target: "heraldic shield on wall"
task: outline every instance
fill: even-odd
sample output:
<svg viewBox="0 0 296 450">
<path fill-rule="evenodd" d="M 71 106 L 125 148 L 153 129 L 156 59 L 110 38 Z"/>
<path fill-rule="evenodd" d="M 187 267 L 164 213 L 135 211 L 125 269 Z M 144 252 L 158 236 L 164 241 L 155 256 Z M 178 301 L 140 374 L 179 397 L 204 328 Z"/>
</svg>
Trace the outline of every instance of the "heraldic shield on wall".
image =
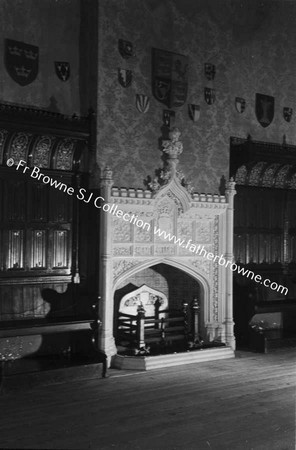
<svg viewBox="0 0 296 450">
<path fill-rule="evenodd" d="M 133 45 L 130 41 L 122 40 L 124 39 L 119 39 L 118 42 L 118 48 L 119 52 L 124 59 L 127 59 L 133 56 Z"/>
<path fill-rule="evenodd" d="M 242 114 L 245 110 L 246 106 L 246 101 L 245 99 L 240 97 L 236 97 L 235 100 L 235 105 L 237 112 Z"/>
<path fill-rule="evenodd" d="M 260 94 L 256 93 L 256 115 L 257 119 L 263 128 L 264 127 L 268 127 L 271 123 L 274 117 L 274 97 L 262 94 Z"/>
<path fill-rule="evenodd" d="M 147 96 L 143 94 L 136 94 L 136 104 L 137 110 L 141 113 L 145 113 L 149 110 L 150 104 L 150 98 Z"/>
<path fill-rule="evenodd" d="M 56 74 L 61 81 L 66 81 L 69 79 L 70 75 L 70 65 L 68 62 L 56 61 L 55 64 L 55 68 Z"/>
<path fill-rule="evenodd" d="M 163 50 L 152 48 L 152 91 L 155 98 L 169 107 L 169 108 L 182 106 L 185 102 L 187 97 L 188 83 L 188 57 L 183 55 Z"/>
<path fill-rule="evenodd" d="M 8 73 L 15 82 L 22 86 L 28 85 L 33 82 L 36 78 L 38 73 L 39 59 L 39 51 L 38 47 L 14 40 L 6 39 L 5 42 L 5 65 Z"/>
<path fill-rule="evenodd" d="M 193 122 L 197 122 L 199 120 L 200 116 L 200 106 L 198 105 L 192 104 L 188 104 L 188 113 L 190 118 Z"/>
<path fill-rule="evenodd" d="M 124 69 L 118 68 L 118 80 L 121 86 L 125 88 L 130 86 L 132 82 L 132 71 L 128 69 Z"/>
<path fill-rule="evenodd" d="M 283 110 L 283 116 L 285 120 L 285 121 L 290 122 L 292 118 L 293 110 L 292 108 L 288 107 L 284 107 Z"/>
</svg>

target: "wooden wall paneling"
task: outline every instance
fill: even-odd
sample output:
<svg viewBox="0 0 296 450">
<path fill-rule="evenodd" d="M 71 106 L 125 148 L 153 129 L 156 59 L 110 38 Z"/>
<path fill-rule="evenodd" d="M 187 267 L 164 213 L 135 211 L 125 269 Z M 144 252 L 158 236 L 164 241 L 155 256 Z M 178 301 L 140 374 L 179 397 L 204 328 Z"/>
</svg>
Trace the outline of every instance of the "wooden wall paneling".
<svg viewBox="0 0 296 450">
<path fill-rule="evenodd" d="M 35 230 L 35 229 L 31 230 L 31 247 L 30 251 L 31 255 L 31 269 L 45 269 L 46 267 L 47 240 L 47 230 L 41 230 L 40 228 Z"/>
<path fill-rule="evenodd" d="M 289 288 L 288 298 L 283 293 L 267 288 L 248 279 L 234 274 L 234 320 L 236 324 L 236 336 L 239 343 L 247 344 L 248 324 L 251 315 L 255 314 L 254 304 L 259 301 L 269 301 L 295 299 L 296 292 L 296 189 L 289 177 L 296 171 L 296 147 L 276 144 L 254 142 L 250 139 L 239 149 L 231 145 L 230 173 L 235 175 L 242 167 L 246 167 L 246 176 L 237 178 L 234 218 L 234 253 L 237 261 L 242 265 L 242 242 L 246 242 L 246 258 L 245 262 L 254 273 L 262 275 L 262 279 L 268 278 L 272 281 Z M 259 161 L 263 161 L 268 170 L 255 181 L 250 185 L 250 170 Z M 241 297 L 245 298 L 250 308 L 249 318 L 247 312 L 241 310 Z M 264 315 L 261 320 L 266 320 Z M 285 170 L 282 169 L 285 162 Z"/>
<path fill-rule="evenodd" d="M 3 231 L 0 226 L 0 249 L 2 249 L 2 251 L 0 251 L 0 275 L 4 270 L 4 260 L 3 243 L 4 239 L 3 236 Z"/>
<path fill-rule="evenodd" d="M 36 302 L 34 292 L 32 292 L 32 287 L 29 285 L 23 284 L 25 285 L 20 285 L 19 288 L 21 288 L 23 292 L 24 301 L 23 304 L 23 310 L 24 318 L 29 319 L 34 318 L 35 316 L 35 308 Z"/>
<path fill-rule="evenodd" d="M 11 303 L 12 295 L 12 286 L 1 286 L 0 293 L 1 293 L 0 297 L 1 307 L 1 320 L 11 320 L 14 318 L 12 302 Z"/>
<path fill-rule="evenodd" d="M 53 230 L 49 228 L 48 231 L 47 244 L 48 242 L 47 253 L 47 262 L 48 272 L 50 273 L 52 272 L 53 264 Z"/>
<path fill-rule="evenodd" d="M 250 197 L 249 208 L 249 213 L 246 224 L 247 224 L 247 226 L 252 228 L 256 228 L 258 223 L 258 217 L 260 214 L 260 206 L 258 203 L 258 198 L 255 197 L 254 192 L 255 191 L 252 191 Z"/>
<path fill-rule="evenodd" d="M 266 237 L 264 233 L 258 233 L 258 244 L 259 242 L 258 251 L 258 263 L 261 264 L 265 262 L 266 262 Z"/>
<path fill-rule="evenodd" d="M 32 285 L 31 290 L 32 288 L 32 296 L 34 300 L 33 307 L 33 316 L 36 317 L 46 317 L 48 313 L 48 306 L 43 298 L 42 293 L 42 285 Z"/>
<path fill-rule="evenodd" d="M 0 320 L 23 318 L 37 318 L 44 317 L 48 314 L 72 314 L 74 298 L 71 291 L 67 291 L 71 278 L 72 255 L 73 197 L 67 193 L 52 186 L 46 185 L 40 180 L 33 179 L 27 174 L 6 167 L 5 163 L 8 156 L 13 156 L 16 161 L 20 158 L 27 160 L 29 167 L 36 165 L 41 168 L 40 171 L 52 179 L 64 184 L 66 188 L 72 186 L 73 170 L 80 170 L 81 155 L 87 150 L 89 135 L 88 119 L 71 118 L 56 114 L 27 110 L 16 107 L 0 107 L 0 120 L 5 129 L 4 134 L 6 139 L 0 139 L 1 155 L 2 151 L 1 142 L 5 143 L 4 158 L 0 157 Z M 59 148 L 57 158 L 53 161 L 52 156 L 52 148 Z M 22 145 L 22 153 L 16 155 L 17 145 Z M 46 295 L 50 296 L 51 302 L 46 300 Z M 58 170 L 54 170 L 54 161 Z M 45 149 L 49 154 L 44 156 Z"/>
<path fill-rule="evenodd" d="M 271 257 L 271 263 L 279 263 L 281 260 L 281 243 L 282 239 L 280 234 L 273 234 L 271 237 L 270 247 Z"/>
<path fill-rule="evenodd" d="M 4 184 L 2 179 L 0 176 L 0 217 L 2 221 L 4 217 L 4 213 L 3 209 L 4 205 L 3 206 L 4 196 Z"/>
<path fill-rule="evenodd" d="M 13 295 L 12 306 L 13 314 L 13 318 L 18 319 L 22 319 L 24 316 L 24 303 L 23 290 L 22 286 L 18 285 L 16 285 L 11 288 Z"/>
<path fill-rule="evenodd" d="M 240 246 L 240 242 L 241 236 L 237 234 L 234 234 L 234 246 L 235 248 L 234 257 L 237 262 L 241 262 L 242 260 L 241 250 Z"/>
<path fill-rule="evenodd" d="M 290 222 L 290 228 L 295 230 L 296 228 L 296 192 L 291 190 L 289 192 L 288 190 L 287 201 L 287 209 L 288 215 Z"/>
<path fill-rule="evenodd" d="M 53 268 L 69 268 L 69 246 L 70 240 L 69 231 L 65 229 L 54 229 L 53 232 Z"/>
<path fill-rule="evenodd" d="M 14 269 L 18 270 L 24 268 L 24 238 L 25 238 L 24 234 L 25 230 L 15 227 L 12 229 L 8 230 L 8 244 L 7 261 L 6 265 L 8 269 Z"/>
<path fill-rule="evenodd" d="M 48 186 L 40 183 L 28 183 L 28 220 L 32 222 L 48 222 Z"/>
<path fill-rule="evenodd" d="M 4 218 L 9 221 L 20 222 L 24 222 L 26 219 L 26 187 L 25 182 L 14 179 L 10 181 L 6 180 L 5 184 L 4 205 Z"/>
<path fill-rule="evenodd" d="M 2 230 L 2 245 L 3 243 L 2 250 L 2 256 L 3 268 L 3 272 L 2 272 L 4 275 L 8 268 L 8 250 L 9 246 L 8 239 L 8 230 L 4 228 Z"/>
<path fill-rule="evenodd" d="M 31 284 L 20 286 L 23 290 L 24 302 L 24 316 L 27 318 L 42 318 L 46 316 L 48 312 L 48 308 L 45 302 L 42 297 L 41 290 L 42 292 L 42 285 L 38 284 L 37 285 Z"/>
<path fill-rule="evenodd" d="M 250 263 L 258 264 L 258 248 L 259 250 L 258 241 L 258 234 L 256 233 L 248 233 L 248 257 L 247 264 Z"/>
<path fill-rule="evenodd" d="M 271 247 L 271 234 L 267 233 L 266 233 L 264 235 L 264 253 L 263 262 L 270 264 L 274 261 L 272 261 L 272 256 L 270 251 Z"/>
<path fill-rule="evenodd" d="M 270 206 L 271 223 L 272 223 L 274 228 L 281 229 L 282 229 L 283 225 L 283 221 L 285 206 L 286 205 L 285 198 L 285 191 L 283 190 L 278 190 L 272 189 L 271 198 L 269 201 L 269 204 L 272 198 L 272 203 Z"/>
<path fill-rule="evenodd" d="M 237 227 L 241 227 L 245 226 L 246 223 L 244 219 L 244 208 L 242 208 L 242 204 L 245 203 L 245 207 L 247 210 L 247 204 L 246 206 L 244 195 L 242 191 L 242 195 L 239 197 L 241 198 L 237 198 L 237 194 L 234 198 L 235 200 L 234 206 L 236 215 L 235 216 L 235 226 Z"/>
<path fill-rule="evenodd" d="M 296 238 L 295 236 L 290 234 L 288 240 L 288 262 L 291 263 L 295 263 L 296 261 Z"/>
<path fill-rule="evenodd" d="M 262 189 L 260 189 L 256 196 L 256 192 L 254 192 L 254 200 L 258 205 L 258 209 L 257 214 L 258 212 L 256 227 L 263 228 L 269 228 L 270 226 L 270 219 L 269 208 L 270 206 L 268 202 L 268 196 L 266 190 Z"/>
<path fill-rule="evenodd" d="M 246 264 L 246 234 L 244 233 L 239 233 L 234 235 L 235 260 L 242 264 Z"/>
<path fill-rule="evenodd" d="M 52 188 L 49 192 L 49 221 L 55 223 L 66 223 L 72 221 L 72 207 L 73 197 L 62 190 Z M 71 188 L 71 179 L 62 179 L 62 182 Z"/>
<path fill-rule="evenodd" d="M 287 216 L 289 223 L 289 234 L 288 255 L 288 259 L 290 263 L 296 263 L 296 192 L 292 191 L 288 191 L 287 200 Z"/>
</svg>

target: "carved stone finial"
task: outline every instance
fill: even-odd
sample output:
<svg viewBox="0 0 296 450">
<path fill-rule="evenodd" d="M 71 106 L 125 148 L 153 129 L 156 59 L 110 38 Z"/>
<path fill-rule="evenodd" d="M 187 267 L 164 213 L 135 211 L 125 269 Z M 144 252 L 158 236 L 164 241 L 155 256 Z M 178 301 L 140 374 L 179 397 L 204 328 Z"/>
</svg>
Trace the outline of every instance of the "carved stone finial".
<svg viewBox="0 0 296 450">
<path fill-rule="evenodd" d="M 160 184 L 156 176 L 155 178 L 147 185 L 151 188 L 152 192 L 157 192 L 159 190 L 160 186 Z"/>
<path fill-rule="evenodd" d="M 113 186 L 113 180 L 112 178 L 113 174 L 111 169 L 110 169 L 107 165 L 103 171 L 103 174 L 101 178 L 101 182 L 100 184 L 102 188 L 105 187 L 109 189 Z"/>
<path fill-rule="evenodd" d="M 234 197 L 236 194 L 235 186 L 236 184 L 232 176 L 229 181 L 226 184 L 226 188 L 225 193 L 226 199 L 229 204 L 229 208 L 232 209 L 233 209 L 234 201 Z"/>
<path fill-rule="evenodd" d="M 181 131 L 176 127 L 174 127 L 169 133 L 169 137 L 172 142 L 178 142 L 181 135 Z"/>
<path fill-rule="evenodd" d="M 226 184 L 226 190 L 229 191 L 234 191 L 235 189 L 235 184 L 236 184 L 233 177 L 231 177 L 229 181 Z"/>
<path fill-rule="evenodd" d="M 103 172 L 103 179 L 110 180 L 112 179 L 112 175 L 113 175 L 112 171 L 109 166 L 106 166 Z"/>
<path fill-rule="evenodd" d="M 164 140 L 162 144 L 163 148 L 163 150 L 167 155 L 167 160 L 168 170 L 170 171 L 171 179 L 176 173 L 176 169 L 178 162 L 179 162 L 178 157 L 183 151 L 183 145 L 181 141 L 179 139 L 181 135 L 181 133 L 179 129 L 175 127 L 169 133 L 170 140 Z"/>
<path fill-rule="evenodd" d="M 162 145 L 164 149 L 163 151 L 168 154 L 168 159 L 176 159 L 183 151 L 183 145 L 181 141 L 179 139 L 181 135 L 181 133 L 179 129 L 175 127 L 169 133 L 170 140 L 164 140 L 162 144 Z"/>
</svg>

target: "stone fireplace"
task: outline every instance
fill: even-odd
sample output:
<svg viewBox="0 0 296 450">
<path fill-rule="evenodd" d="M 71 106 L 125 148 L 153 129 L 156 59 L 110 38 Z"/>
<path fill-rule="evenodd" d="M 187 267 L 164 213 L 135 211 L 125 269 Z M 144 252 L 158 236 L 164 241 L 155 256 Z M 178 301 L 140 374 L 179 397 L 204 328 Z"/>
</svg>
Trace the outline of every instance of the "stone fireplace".
<svg viewBox="0 0 296 450">
<path fill-rule="evenodd" d="M 235 194 L 234 181 L 227 183 L 225 196 L 192 193 L 177 170 L 178 158 L 183 149 L 179 132 L 176 128 L 170 134 L 170 138 L 162 144 L 167 157 L 165 166 L 160 178 L 152 180 L 149 190 L 113 187 L 112 172 L 109 168 L 105 169 L 101 183 L 103 203 L 101 217 L 101 254 L 100 277 L 101 298 L 100 313 L 102 322 L 100 345 L 109 358 L 117 353 L 115 342 L 114 317 L 122 296 L 129 292 L 129 287 L 125 292 L 124 287 L 129 285 L 138 289 L 144 284 L 165 293 L 169 305 L 184 301 L 192 301 L 191 295 L 197 296 L 201 307 L 200 314 L 201 331 L 203 338 L 209 342 L 216 340 L 235 350 L 235 340 L 233 330 L 232 297 L 232 271 L 220 264 L 218 257 L 223 256 L 224 260 L 232 262 L 233 254 L 233 198 Z M 176 292 L 171 290 L 175 280 L 182 279 L 183 275 L 193 282 L 176 282 Z M 170 281 L 171 285 L 166 287 L 162 278 Z"/>
</svg>

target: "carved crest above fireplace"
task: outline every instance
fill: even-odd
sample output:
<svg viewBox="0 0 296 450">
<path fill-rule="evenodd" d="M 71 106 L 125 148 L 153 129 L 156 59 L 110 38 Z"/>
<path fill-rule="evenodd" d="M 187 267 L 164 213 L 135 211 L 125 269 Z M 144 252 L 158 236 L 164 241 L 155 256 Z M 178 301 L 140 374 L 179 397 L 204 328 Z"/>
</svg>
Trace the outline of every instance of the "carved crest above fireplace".
<svg viewBox="0 0 296 450">
<path fill-rule="evenodd" d="M 172 266 L 186 273 L 198 281 L 201 287 L 201 302 L 203 315 L 201 322 L 209 341 L 218 340 L 234 348 L 235 344 L 233 332 L 232 309 L 232 272 L 206 256 L 210 255 L 223 255 L 226 260 L 232 261 L 232 232 L 233 199 L 235 192 L 233 181 L 227 183 L 226 196 L 192 193 L 177 170 L 178 158 L 183 149 L 178 129 L 171 131 L 170 138 L 162 144 L 167 157 L 161 180 L 153 180 L 149 190 L 120 188 L 113 187 L 112 172 L 107 168 L 102 179 L 102 196 L 108 205 L 115 205 L 113 213 L 101 212 L 101 267 L 100 282 L 102 302 L 101 311 L 104 327 L 101 338 L 101 346 L 109 357 L 116 353 L 113 335 L 114 293 L 119 285 L 127 278 L 142 270 L 160 263 Z M 150 284 L 149 288 L 153 289 L 157 287 Z"/>
</svg>

